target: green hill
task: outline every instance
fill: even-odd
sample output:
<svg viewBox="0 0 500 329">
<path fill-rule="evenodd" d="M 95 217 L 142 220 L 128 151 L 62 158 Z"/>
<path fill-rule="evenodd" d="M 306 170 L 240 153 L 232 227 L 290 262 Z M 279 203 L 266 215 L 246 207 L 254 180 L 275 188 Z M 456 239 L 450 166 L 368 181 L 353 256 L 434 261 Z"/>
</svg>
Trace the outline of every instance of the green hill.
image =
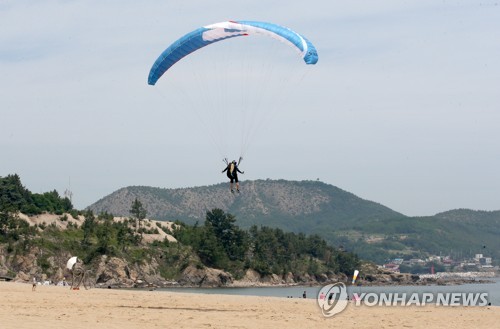
<svg viewBox="0 0 500 329">
<path fill-rule="evenodd" d="M 153 221 L 146 218 L 147 213 L 139 199 L 134 199 L 125 207 L 127 213 L 118 218 L 104 211 L 97 216 L 91 211 L 81 212 L 73 208 L 69 199 L 60 197 L 56 191 L 36 195 L 22 185 L 18 175 L 10 175 L 4 178 L 0 177 L 0 275 L 12 277 L 22 281 L 31 280 L 33 275 L 60 281 L 64 275 L 65 263 L 71 256 L 77 256 L 87 267 L 94 270 L 97 282 L 105 285 L 126 283 L 131 286 L 140 277 L 166 285 L 166 280 L 174 280 L 179 283 L 197 285 L 226 285 L 238 280 L 272 280 L 276 283 L 289 282 L 324 282 L 335 279 L 344 278 L 360 266 L 358 256 L 328 245 L 326 241 L 317 235 L 298 234 L 264 226 L 254 226 L 247 230 L 240 228 L 234 216 L 214 207 L 205 213 L 200 225 L 177 224 Z M 33 216 L 28 216 L 21 211 L 29 211 Z M 179 198 L 178 205 L 183 204 Z"/>
<path fill-rule="evenodd" d="M 491 212 L 466 210 L 454 210 L 427 217 L 408 217 L 375 202 L 362 199 L 353 194 L 331 185 L 316 181 L 257 180 L 244 182 L 242 194 L 236 195 L 229 193 L 227 184 L 179 189 L 167 189 L 139 186 L 122 188 L 93 204 L 88 208 L 97 213 L 105 211 L 118 215 L 127 216 L 132 201 L 137 198 L 144 204 L 150 217 L 162 220 L 178 220 L 192 224 L 198 221 L 202 222 L 206 212 L 213 208 L 220 208 L 236 216 L 238 225 L 244 229 L 252 225 L 276 227 L 288 231 L 320 235 L 332 245 L 341 246 L 346 250 L 356 252 L 360 257 L 381 263 L 390 258 L 418 258 L 430 255 L 449 255 L 455 258 L 470 257 L 486 248 L 487 254 L 495 259 L 500 259 L 500 211 Z"/>
<path fill-rule="evenodd" d="M 180 220 L 191 224 L 204 218 L 206 211 L 215 208 L 220 208 L 235 215 L 241 227 L 271 223 L 277 226 L 282 226 L 294 231 L 309 231 L 313 227 L 335 225 L 335 229 L 352 226 L 349 222 L 364 219 L 377 220 L 405 216 L 386 207 L 371 201 L 364 200 L 351 193 L 342 190 L 334 186 L 316 181 L 258 180 L 245 182 L 243 193 L 234 195 L 229 193 L 227 184 L 219 184 L 210 186 L 176 189 L 167 189 L 139 186 L 135 186 L 123 188 L 87 207 L 97 213 L 105 211 L 118 215 L 128 215 L 131 202 L 137 197 L 146 206 L 149 216 L 163 220 Z"/>
</svg>

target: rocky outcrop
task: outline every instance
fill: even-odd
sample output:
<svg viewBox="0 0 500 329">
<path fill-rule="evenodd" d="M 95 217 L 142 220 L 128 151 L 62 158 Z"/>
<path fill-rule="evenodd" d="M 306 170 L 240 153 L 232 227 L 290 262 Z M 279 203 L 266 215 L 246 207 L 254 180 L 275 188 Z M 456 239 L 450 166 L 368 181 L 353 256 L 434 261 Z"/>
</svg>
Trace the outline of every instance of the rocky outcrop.
<svg viewBox="0 0 500 329">
<path fill-rule="evenodd" d="M 158 287 L 172 285 L 172 282 L 165 280 L 158 272 L 159 265 L 154 258 L 149 262 L 130 264 L 120 258 L 103 255 L 100 259 L 100 261 L 95 272 L 97 286 L 106 287 L 126 287 L 143 288 Z"/>
<path fill-rule="evenodd" d="M 32 247 L 23 254 L 7 254 L 4 249 L 0 249 L 0 275 L 11 274 L 14 281 L 22 282 L 26 282 L 30 281 L 34 278 L 39 281 L 46 281 L 57 282 L 63 279 L 68 273 L 65 272 L 65 264 L 70 255 L 62 254 L 55 256 L 45 257 L 43 251 L 36 247 Z"/>
<path fill-rule="evenodd" d="M 289 272 L 281 276 L 275 274 L 263 275 L 252 269 L 248 269 L 243 277 L 238 280 L 234 280 L 231 286 L 236 287 L 248 287 L 271 286 L 277 286 L 282 285 L 286 286 L 293 285 L 316 285 L 331 282 L 336 282 L 344 280 L 348 277 L 344 275 L 333 275 L 321 274 L 316 276 L 312 276 L 307 274 L 303 275 L 294 275 L 293 273 Z"/>
<path fill-rule="evenodd" d="M 102 285 L 109 286 L 118 286 L 122 285 L 131 287 L 137 279 L 138 275 L 135 271 L 131 271 L 128 265 L 128 263 L 121 259 L 114 257 L 108 257 L 104 255 L 101 258 L 96 271 L 96 282 Z"/>
<path fill-rule="evenodd" d="M 351 280 L 344 274 L 337 274 L 325 273 L 316 275 L 287 273 L 280 275 L 275 274 L 263 275 L 252 269 L 247 269 L 243 277 L 236 279 L 229 273 L 222 270 L 201 266 L 189 265 L 182 272 L 181 276 L 175 281 L 168 281 L 160 275 L 160 265 L 154 257 L 135 263 L 130 263 L 121 258 L 102 255 L 91 264 L 85 266 L 86 269 L 91 269 L 98 287 L 132 287 L 145 288 L 170 286 L 211 287 L 248 287 L 290 285 L 320 285 L 335 282 L 348 282 Z M 73 255 L 62 253 L 48 257 L 37 247 L 32 247 L 23 254 L 7 253 L 4 245 L 0 250 L 0 276 L 11 277 L 16 281 L 29 282 L 35 277 L 39 281 L 49 281 L 56 283 L 66 278 L 67 282 L 71 280 L 71 274 L 66 268 L 66 262 Z M 443 275 L 432 277 L 393 272 L 371 266 L 363 266 L 356 284 L 367 285 L 406 285 L 455 284 L 470 282 L 470 278 L 457 278 L 453 275 L 454 280 L 446 280 Z"/>
<path fill-rule="evenodd" d="M 98 287 L 134 287 L 143 288 L 173 286 L 222 287 L 241 287 L 310 284 L 319 284 L 346 279 L 346 276 L 324 274 L 313 276 L 307 274 L 297 275 L 290 272 L 283 275 L 272 274 L 263 275 L 252 269 L 248 269 L 243 277 L 237 280 L 229 273 L 222 270 L 201 266 L 189 265 L 182 272 L 180 277 L 175 281 L 169 281 L 160 275 L 160 265 L 155 257 L 136 263 L 130 263 L 122 258 L 101 255 L 93 263 L 84 265 L 85 270 L 90 270 Z M 0 269 L 4 272 L 0 274 L 15 273 L 15 281 L 30 282 L 34 277 L 39 281 L 50 281 L 54 283 L 60 282 L 65 278 L 69 283 L 72 278 L 71 272 L 66 269 L 66 262 L 73 255 L 62 253 L 48 257 L 43 257 L 43 251 L 37 247 L 33 247 L 23 255 L 17 254 L 9 254 L 0 249 Z"/>
<path fill-rule="evenodd" d="M 205 267 L 201 268 L 194 266 L 188 266 L 183 272 L 181 277 L 179 281 L 179 284 L 186 286 L 220 287 L 227 286 L 231 285 L 234 281 L 231 274 L 221 270 L 217 269 L 209 268 Z"/>
<path fill-rule="evenodd" d="M 290 272 L 282 276 L 275 274 L 263 275 L 252 269 L 247 269 L 244 276 L 236 281 L 231 274 L 217 269 L 202 267 L 188 266 L 183 272 L 181 279 L 177 282 L 182 286 L 222 287 L 250 287 L 273 286 L 295 285 L 306 284 L 319 284 L 327 282 L 334 282 L 339 280 L 340 276 L 328 276 L 324 274 L 314 277 L 306 275 L 295 276 Z"/>
</svg>

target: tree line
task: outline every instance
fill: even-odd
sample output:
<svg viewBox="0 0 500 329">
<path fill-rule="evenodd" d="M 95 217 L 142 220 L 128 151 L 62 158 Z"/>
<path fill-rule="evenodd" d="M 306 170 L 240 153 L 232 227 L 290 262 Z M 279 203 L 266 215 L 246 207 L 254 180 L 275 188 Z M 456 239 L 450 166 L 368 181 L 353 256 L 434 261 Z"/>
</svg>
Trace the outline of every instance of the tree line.
<svg viewBox="0 0 500 329">
<path fill-rule="evenodd" d="M 22 185 L 20 177 L 16 174 L 4 177 L 0 177 L 0 209 L 7 210 L 14 212 L 19 211 L 28 215 L 37 215 L 46 212 L 61 214 L 73 211 L 73 206 L 69 198 L 60 196 L 56 190 L 50 192 L 46 192 L 41 194 L 33 193 L 27 189 Z"/>
<path fill-rule="evenodd" d="M 317 275 L 328 273 L 344 273 L 350 275 L 359 264 L 359 258 L 354 254 L 342 251 L 330 246 L 318 235 L 309 235 L 286 232 L 278 228 L 262 227 L 253 226 L 247 231 L 240 229 L 236 224 L 236 217 L 219 209 L 214 209 L 207 212 L 205 221 L 203 225 L 196 224 L 192 226 L 179 223 L 173 234 L 178 241 L 193 248 L 199 257 L 203 265 L 227 270 L 237 276 L 242 274 L 248 268 L 254 269 L 262 275 L 274 274 L 283 275 L 287 273 Z"/>
<path fill-rule="evenodd" d="M 35 245 L 44 250 L 44 257 L 54 254 L 68 252 L 78 256 L 88 265 L 103 255 L 120 257 L 131 262 L 149 262 L 153 256 L 160 261 L 163 272 L 168 278 L 175 278 L 187 265 L 205 266 L 221 269 L 229 272 L 237 278 L 243 276 L 247 269 L 254 269 L 262 275 L 276 274 L 283 275 L 291 273 L 297 276 L 343 273 L 350 275 L 359 265 L 360 261 L 356 255 L 331 247 L 318 235 L 309 235 L 286 232 L 277 228 L 254 226 L 247 230 L 241 229 L 236 223 L 236 217 L 219 209 L 213 209 L 207 212 L 203 223 L 191 225 L 177 222 L 171 231 L 159 223 L 155 225 L 145 221 L 147 211 L 139 200 L 134 200 L 129 211 L 131 217 L 116 222 L 112 214 L 104 213 L 96 215 L 91 210 L 76 213 L 83 215 L 83 222 L 79 225 L 68 222 L 64 230 L 59 229 L 55 224 L 48 225 L 43 223 L 30 227 L 28 223 L 18 218 L 17 213 L 22 212 L 30 215 L 45 212 L 60 214 L 59 220 L 68 221 L 67 212 L 75 211 L 68 198 L 61 198 L 56 191 L 40 194 L 34 194 L 22 186 L 19 176 L 11 175 L 4 178 L 0 177 L 0 243 L 8 243 L 7 251 L 21 254 Z M 167 239 L 150 243 L 143 242 L 143 234 L 158 233 L 159 227 L 177 239 L 177 243 L 170 243 Z"/>
</svg>

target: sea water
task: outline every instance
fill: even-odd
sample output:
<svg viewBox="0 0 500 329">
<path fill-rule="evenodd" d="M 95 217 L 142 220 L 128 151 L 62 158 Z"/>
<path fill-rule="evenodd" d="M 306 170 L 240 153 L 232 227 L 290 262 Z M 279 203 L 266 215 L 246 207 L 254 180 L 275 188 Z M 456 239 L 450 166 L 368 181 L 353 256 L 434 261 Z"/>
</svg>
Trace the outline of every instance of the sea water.
<svg viewBox="0 0 500 329">
<path fill-rule="evenodd" d="M 500 306 L 500 278 L 487 278 L 492 283 L 471 283 L 459 285 L 439 286 L 440 285 L 417 286 L 347 286 L 348 295 L 351 296 L 355 293 L 359 295 L 363 293 L 404 293 L 408 294 L 415 293 L 421 294 L 426 293 L 488 293 L 488 299 L 491 305 Z M 285 287 L 259 287 L 237 288 L 169 288 L 157 289 L 162 291 L 209 294 L 243 295 L 250 296 L 261 296 L 291 298 L 303 298 L 303 293 L 306 292 L 306 298 L 316 299 L 322 286 L 287 286 Z"/>
</svg>

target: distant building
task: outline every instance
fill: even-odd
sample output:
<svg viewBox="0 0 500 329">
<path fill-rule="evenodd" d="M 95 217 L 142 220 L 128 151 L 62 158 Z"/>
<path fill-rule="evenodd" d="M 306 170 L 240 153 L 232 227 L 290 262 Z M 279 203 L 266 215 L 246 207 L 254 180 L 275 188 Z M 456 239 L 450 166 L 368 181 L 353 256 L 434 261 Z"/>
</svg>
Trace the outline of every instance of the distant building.
<svg viewBox="0 0 500 329">
<path fill-rule="evenodd" d="M 442 261 L 442 263 L 446 265 L 450 265 L 453 264 L 453 259 L 452 261 L 451 257 L 445 257 Z"/>
<path fill-rule="evenodd" d="M 486 269 L 492 269 L 495 268 L 491 265 L 482 265 L 481 268 Z"/>
<path fill-rule="evenodd" d="M 399 273 L 400 272 L 399 265 L 400 264 L 388 263 L 383 265 L 384 268 L 389 270 L 393 272 Z"/>
<path fill-rule="evenodd" d="M 428 261 L 431 262 L 436 262 L 440 263 L 441 262 L 441 258 L 442 257 L 438 256 L 433 255 L 433 256 L 428 257 Z"/>
<path fill-rule="evenodd" d="M 401 265 L 402 264 L 404 260 L 401 258 L 395 258 L 391 263 L 398 265 Z"/>
<path fill-rule="evenodd" d="M 483 257 L 479 258 L 479 263 L 482 265 L 491 265 L 492 261 L 492 258 L 490 257 Z"/>
<path fill-rule="evenodd" d="M 425 261 L 421 259 L 410 259 L 409 263 L 412 265 L 418 264 L 422 265 L 425 264 Z"/>
</svg>

